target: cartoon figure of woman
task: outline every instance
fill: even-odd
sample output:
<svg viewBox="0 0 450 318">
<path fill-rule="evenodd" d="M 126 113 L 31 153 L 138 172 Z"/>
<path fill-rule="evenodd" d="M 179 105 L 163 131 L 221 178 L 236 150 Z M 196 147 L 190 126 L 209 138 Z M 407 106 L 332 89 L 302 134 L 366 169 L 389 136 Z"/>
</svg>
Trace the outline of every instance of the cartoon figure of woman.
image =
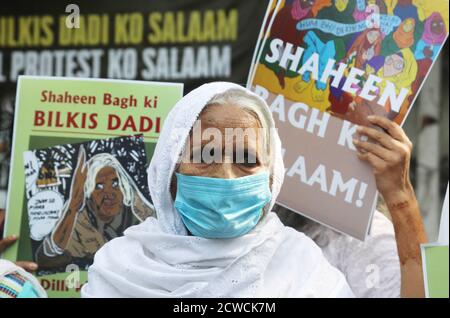
<svg viewBox="0 0 450 318">
<path fill-rule="evenodd" d="M 416 79 L 412 85 L 412 94 L 409 99 L 410 104 L 416 92 L 418 91 L 439 51 L 442 44 L 446 38 L 446 28 L 441 14 L 437 12 L 433 12 L 425 21 L 424 30 L 422 37 L 418 42 L 414 53 L 418 66 L 418 73 Z"/>
<path fill-rule="evenodd" d="M 422 37 L 418 42 L 415 51 L 414 55 L 417 60 L 428 59 L 434 60 L 439 51 L 441 44 L 445 41 L 446 37 L 446 29 L 443 18 L 440 13 L 434 12 L 431 16 L 427 18 L 425 22 L 424 29 Z"/>
<path fill-rule="evenodd" d="M 42 242 L 36 253 L 36 259 L 41 269 L 57 269 L 74 262 L 83 266 L 92 264 L 94 253 L 107 242 L 115 237 L 122 236 L 125 229 L 132 225 L 138 224 L 154 213 L 153 205 L 146 200 L 132 179 L 114 156 L 108 153 L 101 153 L 94 156 L 86 162 L 85 149 L 81 148 L 70 191 L 70 195 L 64 207 L 63 215 L 53 230 Z"/>
<path fill-rule="evenodd" d="M 366 62 L 370 60 L 374 57 L 379 55 L 381 50 L 382 36 L 382 32 L 378 29 L 368 29 L 360 34 L 356 39 L 348 51 L 346 56 L 344 60 L 347 62 L 351 57 L 355 57 L 354 67 L 361 69 L 363 69 Z"/>
<path fill-rule="evenodd" d="M 404 20 L 393 34 L 393 38 L 399 49 L 402 49 L 411 47 L 414 43 L 414 35 L 415 27 L 416 23 L 414 19 L 410 18 L 409 18 L 405 20 Z"/>
<path fill-rule="evenodd" d="M 378 71 L 377 76 L 385 80 L 379 84 L 380 92 L 383 92 L 386 86 L 386 80 L 395 85 L 397 96 L 403 88 L 407 89 L 411 92 L 408 96 L 412 93 L 411 86 L 416 78 L 418 70 L 417 63 L 412 52 L 409 48 L 405 48 L 396 53 L 390 55 L 386 57 L 382 68 Z M 408 100 L 405 100 L 396 118 L 396 122 L 401 121 L 407 111 L 409 104 Z M 387 113 L 391 112 L 391 108 L 388 102 L 385 106 Z"/>
<path fill-rule="evenodd" d="M 415 41 L 416 27 L 416 23 L 414 19 L 408 18 L 402 22 L 392 34 L 387 35 L 383 42 L 382 46 L 382 50 L 381 54 L 386 57 L 395 53 L 402 49 L 409 48 L 413 48 Z"/>
</svg>

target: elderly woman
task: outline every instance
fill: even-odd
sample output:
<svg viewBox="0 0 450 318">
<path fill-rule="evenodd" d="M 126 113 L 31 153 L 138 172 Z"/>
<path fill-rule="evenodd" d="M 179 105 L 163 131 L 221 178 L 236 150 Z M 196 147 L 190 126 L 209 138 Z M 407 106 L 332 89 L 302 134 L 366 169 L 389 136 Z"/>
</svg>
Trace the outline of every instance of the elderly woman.
<svg viewBox="0 0 450 318">
<path fill-rule="evenodd" d="M 274 123 L 267 105 L 261 98 L 235 84 L 225 83 L 210 83 L 191 92 L 178 102 L 167 118 L 149 168 L 149 186 L 158 218 L 150 217 L 144 222 L 125 231 L 124 236 L 111 241 L 98 251 L 88 273 L 88 283 L 82 287 L 82 297 L 350 297 L 354 295 L 343 274 L 329 263 L 318 246 L 304 234 L 282 224 L 276 214 L 271 212 L 283 181 L 284 169 L 279 138 L 274 128 Z M 419 257 L 415 243 L 422 239 L 423 231 L 417 208 L 409 197 L 396 197 L 398 204 L 392 207 L 404 222 L 399 224 L 399 240 L 410 240 L 398 242 L 399 252 L 407 254 L 403 276 L 405 290 L 412 296 L 417 294 L 420 268 L 409 264 L 410 257 Z M 364 143 L 358 145 L 368 151 L 360 156 L 375 166 L 381 161 L 374 156 L 385 149 L 385 138 L 392 145 L 403 144 L 399 129 L 382 134 L 376 149 Z M 379 189 L 402 193 L 408 177 L 406 169 L 400 179 L 377 178 Z M 234 131 L 244 130 L 250 133 L 242 140 L 226 133 L 230 128 Z M 202 135 L 200 144 L 195 138 L 198 132 Z M 372 130 L 367 129 L 361 133 L 374 134 Z M 221 147 L 215 147 L 219 139 Z M 241 153 L 244 160 L 238 160 Z"/>
</svg>

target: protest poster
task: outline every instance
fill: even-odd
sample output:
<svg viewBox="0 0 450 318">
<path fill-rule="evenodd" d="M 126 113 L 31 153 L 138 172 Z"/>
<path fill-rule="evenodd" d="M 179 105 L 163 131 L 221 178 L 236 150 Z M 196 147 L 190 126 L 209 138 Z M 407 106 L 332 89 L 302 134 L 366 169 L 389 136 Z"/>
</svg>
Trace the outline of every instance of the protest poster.
<svg viewBox="0 0 450 318">
<path fill-rule="evenodd" d="M 357 158 L 352 140 L 356 135 L 356 125 L 368 125 L 367 115 L 380 115 L 398 123 L 403 123 L 423 83 L 448 36 L 448 0 L 429 1 L 301 0 L 280 0 L 261 43 L 256 65 L 249 75 L 247 86 L 267 101 L 273 114 L 283 145 L 286 170 L 285 181 L 278 199 L 279 204 L 339 231 L 364 240 L 368 232 L 370 221 L 377 202 L 377 192 L 373 174 L 369 166 Z"/>
<path fill-rule="evenodd" d="M 153 154 L 154 149 L 165 119 L 170 110 L 183 95 L 183 85 L 174 83 L 150 82 L 118 80 L 83 79 L 48 77 L 21 76 L 18 80 L 12 161 L 6 214 L 5 235 L 20 234 L 18 242 L 1 256 L 10 260 L 33 260 L 43 242 L 56 225 L 55 215 L 59 221 L 69 201 L 73 168 L 84 161 L 88 167 L 93 159 L 98 169 L 105 160 L 115 163 L 116 171 L 121 171 L 122 190 L 126 188 L 127 198 L 140 198 L 138 205 L 146 208 L 148 216 L 151 203 L 146 186 L 147 182 L 143 172 Z M 59 266 L 41 263 L 43 270 L 38 278 L 50 297 L 79 297 L 79 287 L 69 288 L 67 280 L 85 282 L 87 273 L 85 269 L 89 262 L 79 257 L 77 262 L 60 261 Z M 48 217 L 41 221 L 36 213 L 43 207 L 48 207 Z M 113 158 L 92 159 L 102 153 L 114 154 Z M 46 248 L 48 256 L 62 251 L 53 245 L 53 249 Z M 79 152 L 81 142 L 84 150 Z M 106 202 L 113 207 L 114 202 Z M 56 174 L 55 164 L 59 166 Z M 127 178 L 129 186 L 124 185 Z M 131 137 L 137 134 L 141 137 Z M 104 138 L 123 137 L 114 139 Z M 64 266 L 64 272 L 60 272 Z"/>
</svg>

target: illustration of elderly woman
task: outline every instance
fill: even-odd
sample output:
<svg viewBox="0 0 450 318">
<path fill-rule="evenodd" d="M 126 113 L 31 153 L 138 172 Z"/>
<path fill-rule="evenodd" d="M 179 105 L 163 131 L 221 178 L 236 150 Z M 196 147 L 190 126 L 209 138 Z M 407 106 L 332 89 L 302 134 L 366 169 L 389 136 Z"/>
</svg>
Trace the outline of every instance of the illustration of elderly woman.
<svg viewBox="0 0 450 318">
<path fill-rule="evenodd" d="M 123 234 L 124 230 L 131 226 L 139 223 L 154 213 L 153 205 L 147 201 L 122 166 L 114 156 L 107 153 L 97 154 L 86 162 L 86 155 L 84 150 L 81 146 L 79 153 L 77 165 L 73 176 L 69 199 L 65 203 L 62 216 L 52 232 L 43 240 L 35 255 L 36 260 L 42 269 L 54 269 L 63 267 L 71 263 L 87 266 L 92 263 L 95 252 L 108 241 Z"/>
<path fill-rule="evenodd" d="M 418 68 L 417 63 L 412 52 L 409 48 L 405 48 L 396 53 L 390 55 L 386 57 L 383 67 L 377 72 L 377 76 L 385 80 L 379 84 L 380 92 L 383 92 L 386 86 L 386 80 L 393 84 L 394 84 L 397 96 L 403 88 L 409 90 L 408 96 L 411 95 L 412 89 L 412 85 L 417 76 Z M 409 106 L 408 98 L 407 100 L 406 98 L 398 113 L 392 110 L 388 101 L 385 106 L 387 112 L 390 113 L 389 118 L 393 119 L 394 117 L 397 123 L 401 122 L 407 111 Z"/>
</svg>

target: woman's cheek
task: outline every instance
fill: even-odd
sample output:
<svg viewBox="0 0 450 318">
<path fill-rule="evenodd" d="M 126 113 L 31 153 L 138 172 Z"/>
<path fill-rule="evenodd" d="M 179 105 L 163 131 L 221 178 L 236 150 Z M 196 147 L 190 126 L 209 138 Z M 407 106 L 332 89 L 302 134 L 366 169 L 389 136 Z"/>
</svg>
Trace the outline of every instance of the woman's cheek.
<svg viewBox="0 0 450 318">
<path fill-rule="evenodd" d="M 255 174 L 261 171 L 262 169 L 263 168 L 259 165 L 249 166 L 240 164 L 236 164 L 235 163 L 234 168 L 237 172 L 235 173 L 238 174 L 241 176 L 245 176 Z"/>
</svg>

